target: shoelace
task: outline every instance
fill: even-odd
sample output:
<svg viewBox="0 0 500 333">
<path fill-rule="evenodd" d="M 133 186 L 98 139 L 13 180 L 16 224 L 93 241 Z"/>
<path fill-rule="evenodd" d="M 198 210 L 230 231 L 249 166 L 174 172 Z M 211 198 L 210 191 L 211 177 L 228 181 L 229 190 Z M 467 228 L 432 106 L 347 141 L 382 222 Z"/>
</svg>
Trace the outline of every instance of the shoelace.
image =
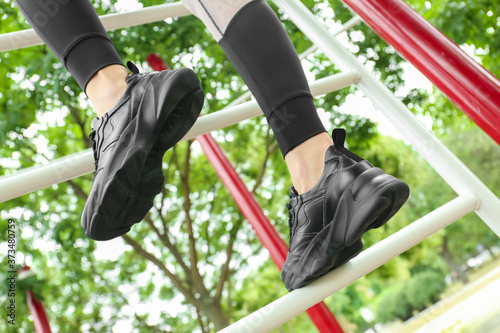
<svg viewBox="0 0 500 333">
<path fill-rule="evenodd" d="M 291 245 L 292 239 L 292 222 L 293 216 L 292 211 L 292 207 L 291 200 L 289 204 L 288 202 L 286 205 L 286 207 L 288 210 L 289 222 L 288 220 L 289 228 L 289 241 Z"/>
<path fill-rule="evenodd" d="M 92 129 L 91 133 L 89 134 L 89 138 L 91 142 L 92 146 L 94 161 L 95 169 L 97 172 L 98 159 L 99 159 L 97 147 L 97 143 L 95 139 L 96 135 L 96 130 Z M 139 74 L 139 70 L 132 62 L 128 61 L 127 66 L 132 73 L 135 74 Z"/>
<path fill-rule="evenodd" d="M 95 170 L 97 171 L 98 159 L 97 144 L 95 139 L 96 133 L 96 132 L 93 128 L 90 134 L 89 133 L 89 138 L 91 142 L 92 146 L 94 161 Z"/>
</svg>

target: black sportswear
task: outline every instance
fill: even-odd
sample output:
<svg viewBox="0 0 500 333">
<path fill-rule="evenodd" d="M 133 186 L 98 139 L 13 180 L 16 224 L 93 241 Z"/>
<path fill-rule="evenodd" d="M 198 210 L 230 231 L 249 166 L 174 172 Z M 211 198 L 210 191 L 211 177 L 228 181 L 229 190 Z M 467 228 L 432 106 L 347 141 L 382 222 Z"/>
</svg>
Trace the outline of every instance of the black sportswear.
<svg viewBox="0 0 500 333">
<path fill-rule="evenodd" d="M 400 208 L 409 197 L 409 188 L 404 182 L 388 174 L 344 148 L 345 130 L 335 129 L 332 136 L 335 143 L 325 153 L 324 172 L 318 183 L 310 190 L 299 196 L 294 188 L 290 188 L 291 202 L 286 206 L 289 210 L 290 246 L 286 261 L 281 272 L 281 277 L 289 292 L 309 283 L 333 269 L 345 263 L 358 254 L 363 248 L 361 237 L 367 231 L 384 225 Z"/>
<path fill-rule="evenodd" d="M 106 32 L 92 4 L 87 0 L 13 0 L 31 26 L 76 80 L 84 92 L 88 82 L 99 70 L 109 65 L 117 64 L 123 65 L 121 60 L 112 42 Z"/>
<path fill-rule="evenodd" d="M 278 18 L 266 2 L 262 0 L 256 0 L 244 5 L 232 19 L 219 43 L 231 62 L 251 91 L 265 115 L 273 131 L 283 156 L 296 146 L 317 134 L 326 131 L 320 120 L 299 58 L 290 39 Z"/>
<path fill-rule="evenodd" d="M 115 106 L 102 117 L 93 119 L 90 137 L 93 147 L 96 170 L 95 179 L 82 215 L 82 227 L 88 237 L 97 240 L 108 240 L 128 232 L 133 224 L 141 221 L 152 206 L 154 196 L 161 192 L 164 180 L 162 169 L 162 160 L 164 153 L 182 138 L 196 121 L 202 107 L 204 97 L 197 77 L 189 68 L 139 74 L 136 67 L 128 63 L 134 73 L 127 78 L 128 89 Z"/>
</svg>

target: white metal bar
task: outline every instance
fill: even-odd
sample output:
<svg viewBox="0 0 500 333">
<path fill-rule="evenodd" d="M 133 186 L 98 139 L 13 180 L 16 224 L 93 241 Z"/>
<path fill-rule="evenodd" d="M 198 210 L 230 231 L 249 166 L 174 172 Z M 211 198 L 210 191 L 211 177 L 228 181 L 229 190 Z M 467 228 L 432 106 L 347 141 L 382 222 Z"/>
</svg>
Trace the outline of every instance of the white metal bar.
<svg viewBox="0 0 500 333">
<path fill-rule="evenodd" d="M 94 171 L 94 163 L 93 154 L 91 148 L 81 152 L 60 158 L 44 165 L 39 165 L 24 169 L 14 174 L 0 177 L 0 203 L 24 195 L 86 174 Z"/>
<path fill-rule="evenodd" d="M 361 22 L 362 22 L 362 18 L 358 15 L 355 15 L 349 20 L 345 23 L 344 22 L 342 31 L 346 31 L 349 30 Z"/>
<path fill-rule="evenodd" d="M 45 165 L 31 167 L 12 175 L 9 175 L 0 177 L 0 203 L 67 180 L 75 178 L 94 171 L 93 157 L 92 150 L 88 149 L 82 152 L 58 159 Z M 244 120 L 261 115 L 263 114 L 256 101 L 251 101 L 216 112 L 210 114 L 199 118 L 194 126 L 182 140 L 190 139 L 200 135 L 232 125 Z M 317 96 L 352 85 L 358 82 L 360 77 L 358 73 L 353 71 L 345 73 L 338 74 L 318 80 L 310 85 L 313 96 Z"/>
<path fill-rule="evenodd" d="M 264 333 L 276 328 L 331 295 L 374 270 L 382 265 L 425 239 L 478 207 L 480 200 L 471 192 L 463 194 L 381 241 L 366 250 L 346 264 L 334 270 L 305 287 L 295 290 L 220 331 L 220 333 Z"/>
<path fill-rule="evenodd" d="M 288 14 L 291 20 L 337 65 L 344 71 L 355 69 L 362 77 L 358 85 L 365 95 L 372 100 L 374 104 L 398 129 L 440 175 L 459 195 L 468 191 L 473 191 L 480 198 L 482 205 L 476 212 L 481 219 L 500 237 L 500 200 L 445 146 L 428 130 L 422 125 L 405 105 L 363 65 L 357 60 L 355 56 L 341 45 L 336 39 L 299 0 L 273 0 L 277 5 Z"/>
<path fill-rule="evenodd" d="M 180 2 L 176 2 L 167 4 L 152 6 L 129 12 L 112 14 L 101 16 L 100 18 L 104 26 L 107 31 L 145 24 L 165 20 L 166 18 L 186 16 L 191 14 L 187 8 Z M 8 33 L 0 34 L 0 52 L 6 52 L 12 50 L 43 44 L 40 38 L 33 29 L 27 29 L 25 30 Z M 336 32 L 337 34 L 350 29 L 361 21 L 360 16 L 356 16 L 344 24 L 343 28 Z"/>
<path fill-rule="evenodd" d="M 104 26 L 107 31 L 112 30 L 155 22 L 163 20 L 167 18 L 185 16 L 191 14 L 187 8 L 180 2 L 147 7 L 131 12 L 112 14 L 101 16 L 100 18 Z M 44 44 L 32 28 L 20 31 L 2 34 L 0 36 L 0 52 L 4 52 L 12 50 L 19 49 L 31 46 Z"/>
<path fill-rule="evenodd" d="M 362 22 L 362 20 L 360 16 L 356 15 L 344 24 L 343 25 L 340 29 L 332 33 L 335 35 L 337 35 L 343 32 L 345 32 L 349 30 L 361 22 Z M 304 59 L 312 53 L 319 49 L 317 45 L 313 45 L 305 51 L 299 55 L 300 60 Z"/>
</svg>

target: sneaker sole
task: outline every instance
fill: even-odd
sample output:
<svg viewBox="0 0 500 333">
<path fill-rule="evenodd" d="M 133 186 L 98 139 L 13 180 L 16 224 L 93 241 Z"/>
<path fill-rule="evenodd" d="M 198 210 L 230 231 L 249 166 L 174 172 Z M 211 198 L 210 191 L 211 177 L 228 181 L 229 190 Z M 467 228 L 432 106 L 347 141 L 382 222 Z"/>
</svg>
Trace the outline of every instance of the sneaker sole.
<svg viewBox="0 0 500 333">
<path fill-rule="evenodd" d="M 145 164 L 142 170 L 141 178 L 145 180 L 137 189 L 143 194 L 155 196 L 161 192 L 164 182 L 164 176 L 162 164 L 164 154 L 184 137 L 189 131 L 195 123 L 199 115 L 204 99 L 204 94 L 202 90 L 198 91 L 186 97 L 174 109 L 168 118 L 158 137 L 157 142 L 153 147 L 146 159 Z"/>
<path fill-rule="evenodd" d="M 332 270 L 346 263 L 360 253 L 363 248 L 362 237 L 365 232 L 383 226 L 401 207 L 406 201 L 409 195 L 409 188 L 404 182 L 392 176 L 388 175 L 382 170 L 378 168 L 372 168 L 360 174 L 344 192 L 339 201 L 335 215 L 331 222 L 312 239 L 309 246 L 294 260 L 290 257 L 282 271 L 282 278 L 289 291 L 299 288 L 309 283 Z"/>
<path fill-rule="evenodd" d="M 195 122 L 200 114 L 204 98 L 203 92 L 200 88 L 198 79 L 193 72 L 180 70 L 175 82 L 176 88 L 169 88 L 168 93 L 163 92 L 164 98 L 159 105 L 156 119 L 147 118 L 147 113 L 141 113 L 128 125 L 122 136 L 133 135 L 137 138 L 138 145 L 132 147 L 128 146 L 126 150 L 120 150 L 118 145 L 115 149 L 116 153 L 112 160 L 122 160 L 122 165 L 114 170 L 108 170 L 108 174 L 114 174 L 105 186 L 100 202 L 94 210 L 87 226 L 84 230 L 87 236 L 96 240 L 108 240 L 122 235 L 129 231 L 132 225 L 141 221 L 153 205 L 154 197 L 161 192 L 164 180 L 162 165 L 163 154 L 186 134 Z M 138 122 L 145 124 L 155 124 L 151 126 L 143 126 L 141 133 L 132 132 L 139 126 Z M 155 93 L 153 89 L 146 88 L 145 95 Z M 158 82 L 161 78 L 148 83 L 148 87 Z M 140 115 L 144 119 L 137 119 Z"/>
</svg>

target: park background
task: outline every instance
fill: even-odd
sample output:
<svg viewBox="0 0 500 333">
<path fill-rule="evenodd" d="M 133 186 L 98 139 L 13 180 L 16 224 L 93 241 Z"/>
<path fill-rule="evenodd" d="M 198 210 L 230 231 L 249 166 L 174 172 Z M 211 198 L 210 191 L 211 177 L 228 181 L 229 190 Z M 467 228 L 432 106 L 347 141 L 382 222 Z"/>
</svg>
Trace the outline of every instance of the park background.
<svg viewBox="0 0 500 333">
<path fill-rule="evenodd" d="M 15 218 L 20 230 L 18 236 L 17 261 L 31 266 L 36 276 L 18 283 L 16 328 L 8 327 L 6 320 L 0 320 L 0 332 L 33 332 L 24 290 L 31 289 L 44 302 L 53 330 L 57 332 L 213 332 L 254 311 L 286 293 L 277 269 L 206 159 L 196 141 L 182 142 L 167 153 L 164 160 L 165 188 L 145 220 L 125 236 L 111 242 L 96 242 L 86 238 L 80 227 L 80 216 L 93 179 L 91 174 L 0 204 L 0 259 L 6 263 L 7 218 Z M 441 299 L 460 292 L 481 270 L 493 270 L 498 263 L 499 240 L 476 215 L 470 214 L 325 300 L 347 333 L 397 326 Z M 94 112 L 74 80 L 44 45 L 0 54 L 0 176 L 90 148 L 88 136 Z M 453 198 L 454 192 L 353 87 L 316 98 L 316 105 L 328 128 L 345 127 L 349 149 L 409 184 L 412 193 L 408 202 L 387 226 L 364 235 L 365 249 Z M 427 82 L 390 47 L 365 25 L 361 24 L 337 37 L 390 88 L 496 195 L 500 196 L 500 147 Z M 204 114 L 220 110 L 247 90 L 220 48 L 197 18 L 190 16 L 109 32 L 124 62 L 133 61 L 145 70 L 150 70 L 145 60 L 150 53 L 158 53 L 173 68 L 190 67 L 198 74 L 206 94 Z M 290 181 L 285 164 L 264 117 L 258 117 L 212 133 L 283 238 L 289 240 L 286 206 Z M 407 0 L 414 8 L 496 76 L 500 77 L 500 1 L 435 1 Z M 302 0 L 332 32 L 354 15 L 338 1 Z M 19 12 L 9 0 L 0 3 L 0 34 L 30 28 Z M 340 72 L 324 55 L 316 51 L 303 61 L 310 81 Z M 100 15 L 165 3 L 159 0 L 127 1 L 92 1 Z M 283 14 L 273 7 L 282 20 L 298 52 L 306 51 L 312 44 Z M 304 313 L 279 328 L 275 332 L 316 332 L 315 328 Z M 1 283 L 0 306 L 6 305 L 6 283 Z"/>
</svg>

